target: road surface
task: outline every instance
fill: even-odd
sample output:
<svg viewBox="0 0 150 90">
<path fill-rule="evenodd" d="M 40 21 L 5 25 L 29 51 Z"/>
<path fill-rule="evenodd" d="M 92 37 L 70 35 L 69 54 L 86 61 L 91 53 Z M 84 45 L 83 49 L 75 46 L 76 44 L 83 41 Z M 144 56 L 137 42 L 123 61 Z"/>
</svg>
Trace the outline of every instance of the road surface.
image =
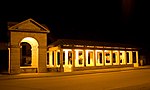
<svg viewBox="0 0 150 90">
<path fill-rule="evenodd" d="M 68 76 L 52 77 L 34 78 L 19 79 L 3 80 L 0 81 L 0 90 L 150 90 L 150 69 L 141 69 L 139 70 L 133 70 L 116 72 L 100 73 L 91 74 L 75 75 Z"/>
</svg>

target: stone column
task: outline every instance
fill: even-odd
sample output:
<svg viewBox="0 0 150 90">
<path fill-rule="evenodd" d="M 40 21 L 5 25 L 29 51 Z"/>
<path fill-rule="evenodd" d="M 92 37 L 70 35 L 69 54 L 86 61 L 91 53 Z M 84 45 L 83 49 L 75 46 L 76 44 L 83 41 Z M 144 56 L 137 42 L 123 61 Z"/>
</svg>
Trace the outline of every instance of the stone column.
<svg viewBox="0 0 150 90">
<path fill-rule="evenodd" d="M 53 62 L 52 57 L 52 51 L 49 51 L 49 63 L 50 67 L 53 66 L 53 63 L 52 60 Z"/>
<path fill-rule="evenodd" d="M 36 70 L 40 73 L 48 72 L 47 71 L 47 66 L 46 62 L 47 58 L 47 47 L 43 47 L 45 46 L 41 47 L 43 46 L 39 47 L 39 55 L 38 66 L 38 70 Z"/>
<path fill-rule="evenodd" d="M 140 64 L 139 63 L 138 56 L 139 58 L 138 54 L 138 51 L 136 51 L 136 63 Z"/>
<path fill-rule="evenodd" d="M 124 51 L 124 64 L 127 64 L 127 60 L 126 51 Z"/>
<path fill-rule="evenodd" d="M 20 47 L 17 45 L 11 45 L 10 49 L 10 53 L 9 64 L 9 71 L 8 69 L 9 73 L 10 74 L 16 74 L 20 73 Z"/>
<path fill-rule="evenodd" d="M 102 63 L 104 67 L 105 65 L 105 54 L 103 49 L 102 51 Z"/>
<path fill-rule="evenodd" d="M 139 63 L 138 56 L 138 51 L 136 51 L 136 63 L 134 63 L 134 67 L 139 67 Z"/>
<path fill-rule="evenodd" d="M 32 50 L 32 54 L 30 55 L 32 55 L 31 60 L 32 58 L 32 64 L 31 62 L 32 66 L 32 67 L 36 67 L 37 69 L 38 65 L 38 47 L 34 46 L 33 46 L 31 50 Z"/>
<path fill-rule="evenodd" d="M 118 49 L 117 56 L 117 61 L 116 61 L 119 66 L 120 64 L 120 51 Z"/>
<path fill-rule="evenodd" d="M 65 66 L 68 65 L 68 51 L 65 51 Z"/>
<path fill-rule="evenodd" d="M 131 64 L 133 64 L 133 55 L 132 51 L 129 51 L 129 59 L 130 57 L 129 62 Z"/>
<path fill-rule="evenodd" d="M 11 55 L 10 52 L 10 48 L 8 48 L 8 55 L 9 53 L 8 57 L 8 61 L 9 59 L 8 64 L 8 73 L 12 73 L 10 71 L 10 66 L 11 68 L 10 63 L 11 63 L 10 60 L 11 60 L 10 55 Z"/>
<path fill-rule="evenodd" d="M 110 50 L 110 51 L 110 64 L 113 65 L 113 56 L 112 58 L 113 54 L 112 50 Z"/>
<path fill-rule="evenodd" d="M 56 54 L 57 56 L 57 51 L 55 49 L 54 54 L 54 66 L 55 68 L 57 66 L 56 61 L 57 63 Z"/>
<path fill-rule="evenodd" d="M 60 48 L 60 72 L 63 72 L 64 71 L 63 66 L 63 50 L 64 49 Z"/>
<path fill-rule="evenodd" d="M 86 67 L 86 50 L 84 48 L 83 53 L 84 57 L 83 55 L 84 58 L 84 67 Z"/>
<path fill-rule="evenodd" d="M 93 52 L 94 56 L 93 58 L 94 60 L 94 66 L 96 66 L 96 50 L 94 50 L 94 54 Z"/>
<path fill-rule="evenodd" d="M 76 57 L 75 59 L 76 54 L 75 56 L 75 51 L 76 50 L 72 49 L 72 67 L 73 71 L 75 67 L 75 63 Z"/>
</svg>

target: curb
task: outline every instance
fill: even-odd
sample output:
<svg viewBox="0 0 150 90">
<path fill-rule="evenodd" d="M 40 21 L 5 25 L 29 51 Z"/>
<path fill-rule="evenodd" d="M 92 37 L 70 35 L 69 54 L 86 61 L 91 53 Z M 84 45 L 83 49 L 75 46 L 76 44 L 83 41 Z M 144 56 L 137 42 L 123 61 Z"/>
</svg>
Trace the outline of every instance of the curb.
<svg viewBox="0 0 150 90">
<path fill-rule="evenodd" d="M 79 71 L 69 72 L 65 72 L 59 73 L 61 72 L 49 73 L 39 73 L 41 74 L 38 73 L 34 74 L 36 73 L 29 74 L 31 73 L 26 74 L 12 75 L 0 75 L 0 80 L 7 80 L 22 79 L 33 78 L 37 78 L 52 77 L 66 76 L 79 75 L 88 74 L 103 73 L 115 72 L 124 71 L 133 70 L 146 69 L 150 69 L 150 67 L 141 67 L 137 68 L 132 67 L 128 68 L 120 68 L 110 69 L 96 70 Z"/>
</svg>

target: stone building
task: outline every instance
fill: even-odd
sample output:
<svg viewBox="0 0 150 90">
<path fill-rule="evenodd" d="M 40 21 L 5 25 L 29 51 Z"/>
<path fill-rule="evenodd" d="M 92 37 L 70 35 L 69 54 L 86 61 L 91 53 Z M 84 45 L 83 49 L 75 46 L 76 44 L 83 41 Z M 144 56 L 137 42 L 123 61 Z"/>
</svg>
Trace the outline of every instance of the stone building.
<svg viewBox="0 0 150 90">
<path fill-rule="evenodd" d="M 47 33 L 51 32 L 44 26 L 40 24 L 34 20 L 30 18 L 31 19 L 28 19 L 19 23 L 15 23 L 9 22 L 8 25 L 8 29 L 10 38 L 8 47 L 9 53 L 9 61 L 8 72 L 12 74 L 16 73 L 25 72 L 44 72 L 48 71 L 46 69 L 47 49 Z"/>
<path fill-rule="evenodd" d="M 7 51 L 8 57 L 6 60 L 7 61 L 8 73 L 11 74 L 15 74 L 25 72 L 31 72 L 38 73 L 54 71 L 66 72 L 70 72 L 78 70 L 95 69 L 99 68 L 114 67 L 124 67 L 129 66 L 138 67 L 139 63 L 138 56 L 138 48 L 130 45 L 111 43 L 102 42 L 94 41 L 81 40 L 59 39 L 49 45 L 47 45 L 47 34 L 51 32 L 50 31 L 45 25 L 41 24 L 30 18 L 26 20 L 18 23 L 14 22 L 8 22 L 8 33 L 9 39 L 7 44 L 5 43 L 1 44 L 0 52 L 1 50 L 1 53 L 4 48 L 6 49 L 3 51 Z"/>
<path fill-rule="evenodd" d="M 122 67 L 131 66 L 138 67 L 138 61 L 139 63 L 138 56 L 138 48 L 136 48 L 130 45 L 121 44 L 117 43 L 113 44 L 114 43 L 100 42 L 95 41 L 79 40 L 62 39 L 58 39 L 58 40 L 48 45 L 48 60 L 47 64 L 49 68 L 59 69 L 60 71 L 64 71 L 66 72 L 71 71 L 91 69 L 103 68 L 110 67 Z"/>
</svg>

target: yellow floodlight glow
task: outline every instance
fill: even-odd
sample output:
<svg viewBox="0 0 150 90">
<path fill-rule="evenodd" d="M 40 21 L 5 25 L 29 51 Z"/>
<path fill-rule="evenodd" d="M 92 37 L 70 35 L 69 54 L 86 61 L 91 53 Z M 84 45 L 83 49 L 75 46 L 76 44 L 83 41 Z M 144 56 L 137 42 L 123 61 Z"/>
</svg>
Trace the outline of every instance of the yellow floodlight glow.
<svg viewBox="0 0 150 90">
<path fill-rule="evenodd" d="M 32 57 L 32 64 L 31 62 L 32 67 L 37 67 L 38 65 L 38 48 L 39 44 L 38 44 L 37 40 L 31 37 L 25 37 L 25 38 L 20 41 L 22 42 L 26 42 L 30 44 L 31 45 L 32 55 L 31 53 Z"/>
<path fill-rule="evenodd" d="M 70 49 L 63 49 L 63 51 L 73 51 Z"/>
<path fill-rule="evenodd" d="M 32 46 L 38 46 L 38 44 L 37 40 L 31 37 L 27 37 L 25 38 L 20 42 L 27 42 Z"/>
</svg>

